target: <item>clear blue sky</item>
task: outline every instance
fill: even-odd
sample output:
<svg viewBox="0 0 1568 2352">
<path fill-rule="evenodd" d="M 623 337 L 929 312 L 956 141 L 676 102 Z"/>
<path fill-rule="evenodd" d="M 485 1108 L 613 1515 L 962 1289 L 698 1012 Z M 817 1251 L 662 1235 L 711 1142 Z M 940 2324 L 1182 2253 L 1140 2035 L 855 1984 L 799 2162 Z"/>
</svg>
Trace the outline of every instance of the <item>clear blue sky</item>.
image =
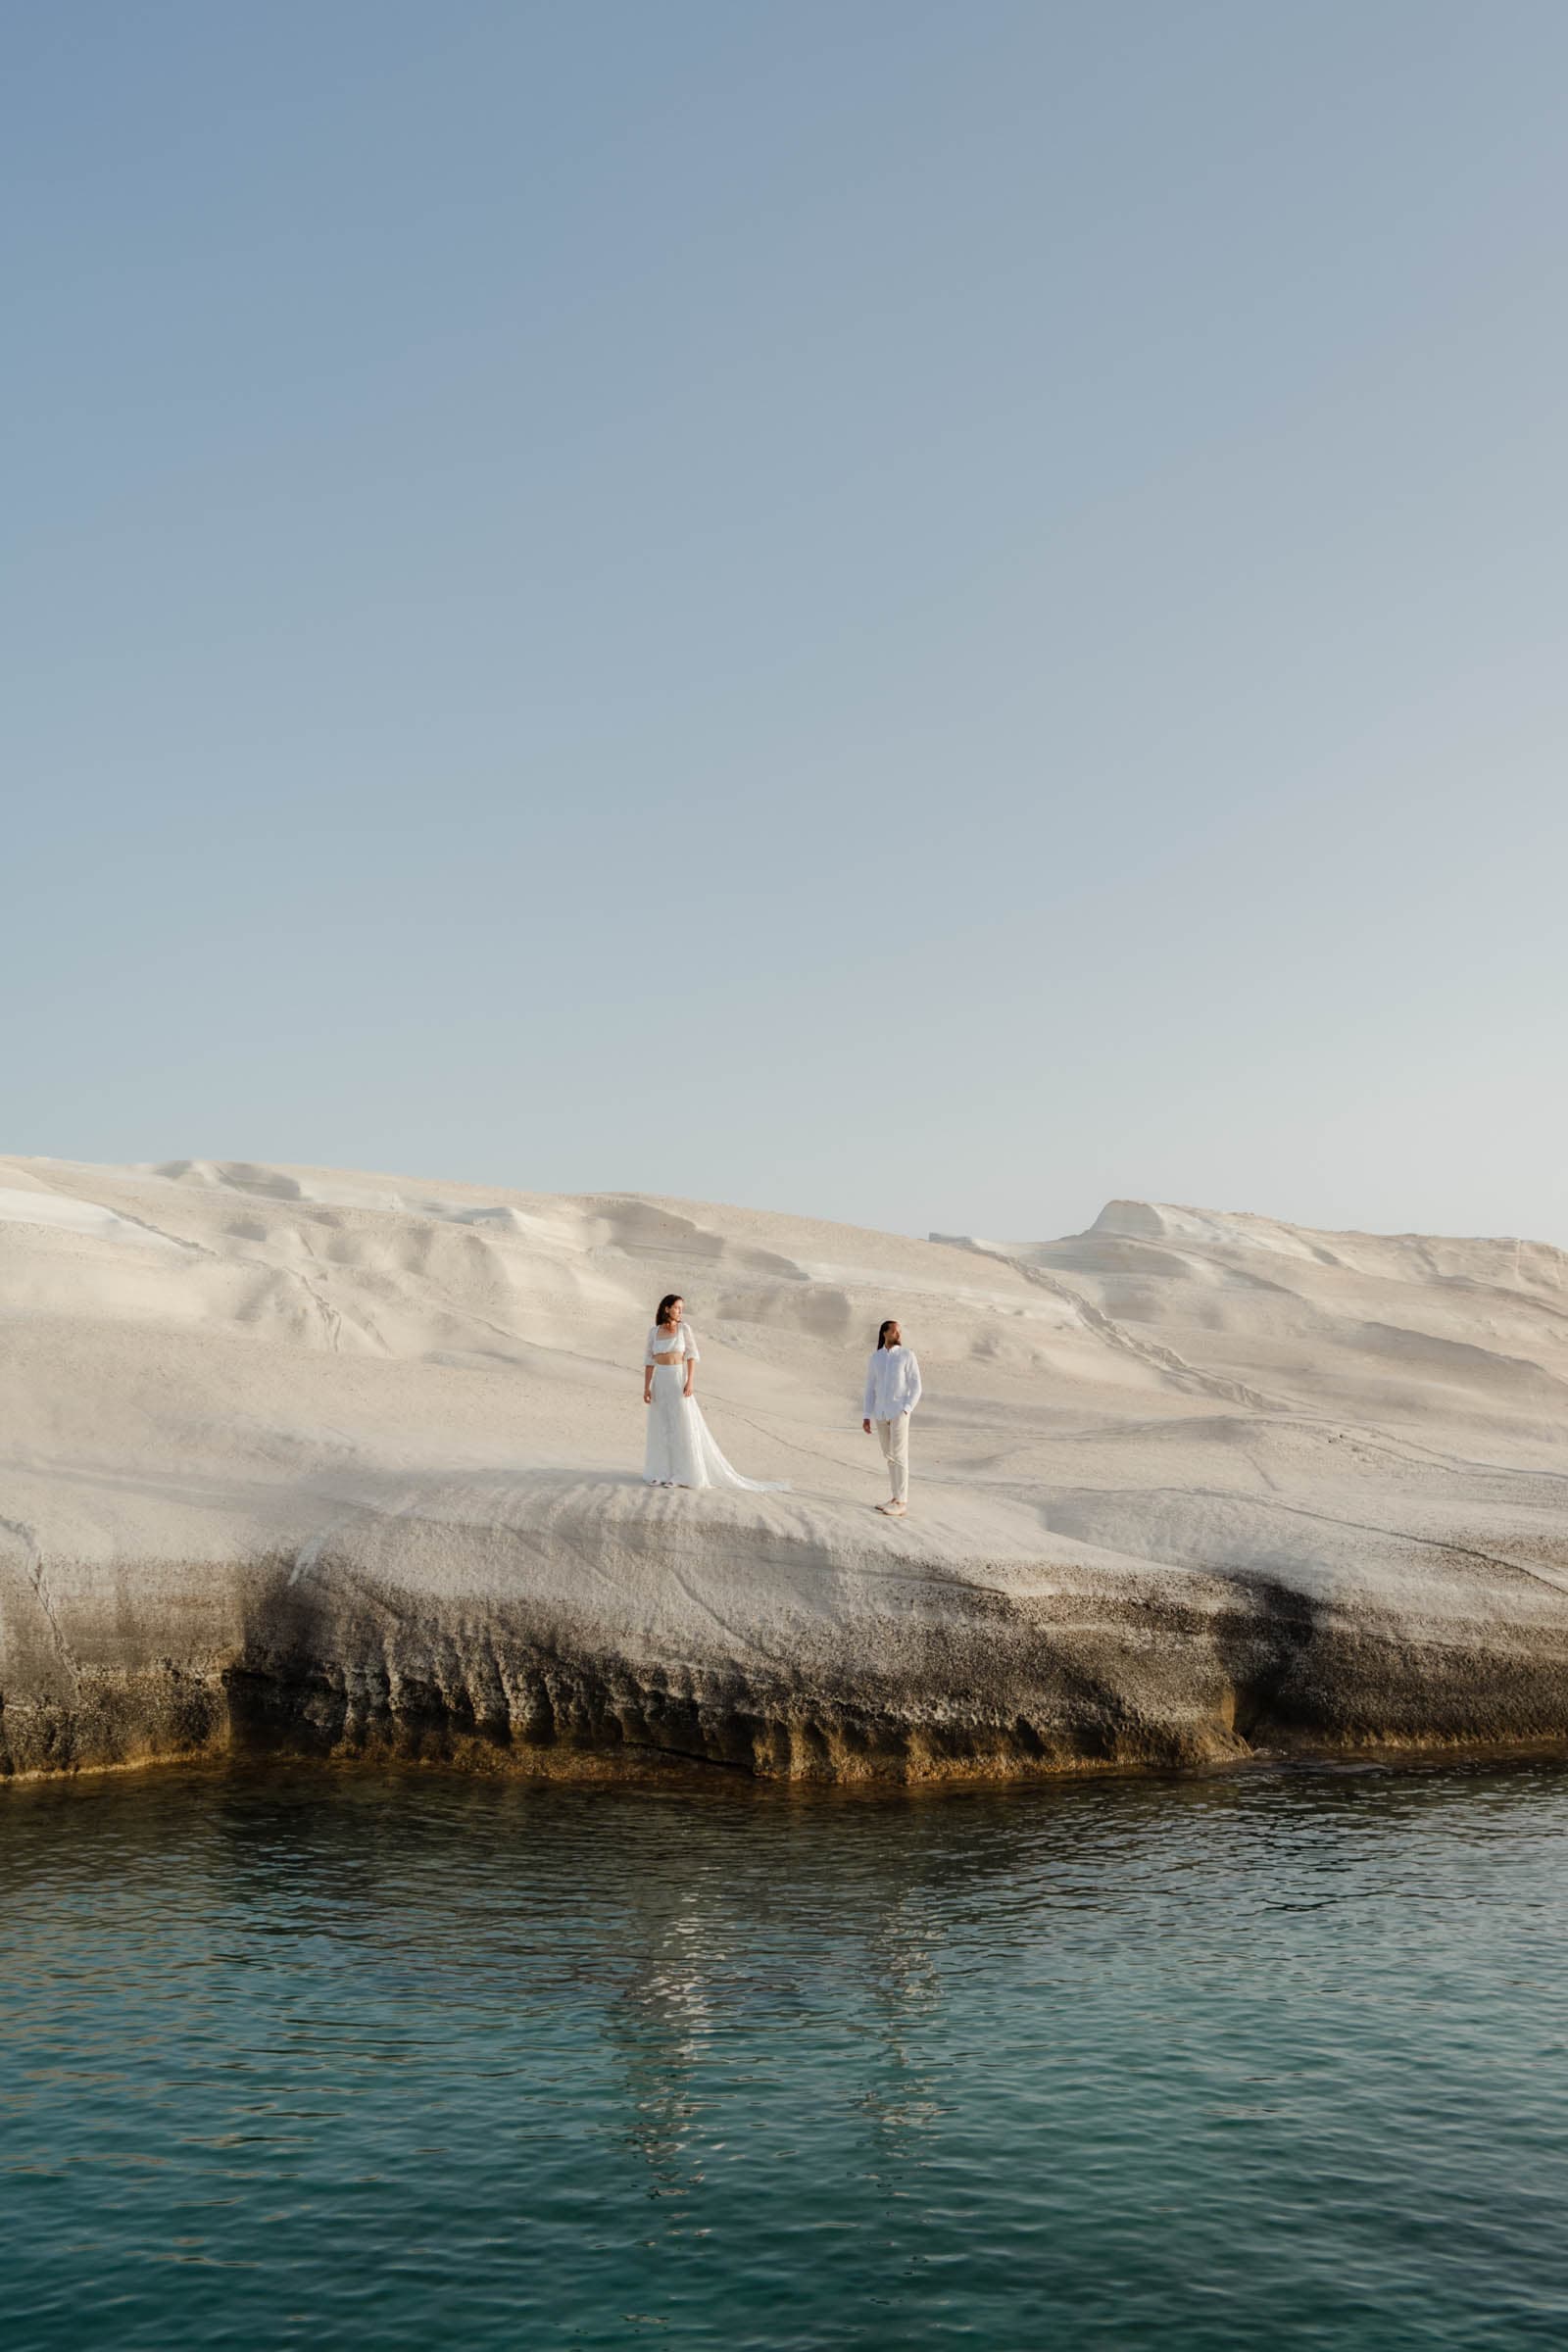
<svg viewBox="0 0 1568 2352">
<path fill-rule="evenodd" d="M 1028 1237 L 1078 1227 L 1119 1192 L 1371 1227 L 1568 1236 L 1564 1065 L 1568 526 L 1568 11 L 1559 0 L 75 0 L 0 5 L 5 249 L 3 1064 L 6 1148 L 74 1157 L 243 1156 L 368 1166 L 547 1189 L 661 1190 L 899 1226 Z"/>
</svg>

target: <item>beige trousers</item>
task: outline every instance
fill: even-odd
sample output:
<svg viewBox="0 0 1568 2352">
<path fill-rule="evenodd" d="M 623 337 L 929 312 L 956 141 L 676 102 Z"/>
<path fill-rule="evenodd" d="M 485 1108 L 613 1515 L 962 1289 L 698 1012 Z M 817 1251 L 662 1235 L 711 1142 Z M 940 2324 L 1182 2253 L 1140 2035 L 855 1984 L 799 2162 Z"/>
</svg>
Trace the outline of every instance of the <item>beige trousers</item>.
<svg viewBox="0 0 1568 2352">
<path fill-rule="evenodd" d="M 910 1415 L 906 1411 L 893 1419 L 878 1419 L 874 1425 L 882 1450 L 889 1466 L 891 1480 L 890 1498 L 902 1502 L 906 1501 L 908 1478 L 908 1440 Z"/>
</svg>

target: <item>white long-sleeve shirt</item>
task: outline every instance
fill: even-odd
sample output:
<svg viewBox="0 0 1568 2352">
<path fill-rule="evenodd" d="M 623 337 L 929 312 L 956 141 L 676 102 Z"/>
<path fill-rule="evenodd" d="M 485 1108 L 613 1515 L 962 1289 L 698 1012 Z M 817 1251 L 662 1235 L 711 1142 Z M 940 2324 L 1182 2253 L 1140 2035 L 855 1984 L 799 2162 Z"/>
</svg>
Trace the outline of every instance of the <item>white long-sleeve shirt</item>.
<svg viewBox="0 0 1568 2352">
<path fill-rule="evenodd" d="M 912 1350 L 902 1345 L 874 1350 L 868 1360 L 864 1395 L 863 1417 L 870 1420 L 891 1420 L 914 1409 L 922 1393 L 918 1365 Z"/>
</svg>

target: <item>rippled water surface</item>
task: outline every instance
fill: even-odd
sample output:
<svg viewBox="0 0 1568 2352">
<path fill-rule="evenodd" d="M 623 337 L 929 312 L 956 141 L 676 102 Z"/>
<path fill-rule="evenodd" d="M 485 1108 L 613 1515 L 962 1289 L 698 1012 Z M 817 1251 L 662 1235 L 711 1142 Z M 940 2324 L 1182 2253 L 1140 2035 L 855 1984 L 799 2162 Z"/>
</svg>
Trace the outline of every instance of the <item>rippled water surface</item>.
<svg viewBox="0 0 1568 2352">
<path fill-rule="evenodd" d="M 1568 2341 L 1568 1775 L 1539 1771 L 1299 1775 L 906 1797 L 506 1786 L 416 1774 L 158 1775 L 0 1795 L 0 2278 L 8 2352 L 295 2346 L 586 2348 L 650 2342 L 735 2347 L 1396 2347 L 1560 2346 Z"/>
</svg>

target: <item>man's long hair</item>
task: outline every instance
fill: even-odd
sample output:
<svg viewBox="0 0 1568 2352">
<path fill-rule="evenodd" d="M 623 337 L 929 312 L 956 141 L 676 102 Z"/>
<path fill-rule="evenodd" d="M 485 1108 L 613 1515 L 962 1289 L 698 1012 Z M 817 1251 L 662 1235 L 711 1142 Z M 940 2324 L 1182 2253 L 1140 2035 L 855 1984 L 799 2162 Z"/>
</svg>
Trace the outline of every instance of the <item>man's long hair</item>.
<svg viewBox="0 0 1568 2352">
<path fill-rule="evenodd" d="M 879 1330 L 877 1346 L 879 1350 L 885 1349 L 888 1345 L 888 1334 L 897 1328 L 897 1318 L 890 1318 L 883 1321 Z"/>
</svg>

